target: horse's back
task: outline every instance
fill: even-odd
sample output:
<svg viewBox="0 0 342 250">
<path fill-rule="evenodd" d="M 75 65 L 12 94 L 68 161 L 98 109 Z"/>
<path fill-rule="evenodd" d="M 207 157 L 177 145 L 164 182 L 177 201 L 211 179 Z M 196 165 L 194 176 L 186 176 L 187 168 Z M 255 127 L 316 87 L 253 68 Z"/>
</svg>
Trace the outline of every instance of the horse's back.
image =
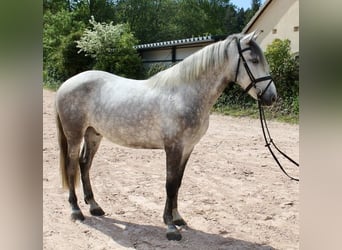
<svg viewBox="0 0 342 250">
<path fill-rule="evenodd" d="M 139 117 L 143 112 L 148 117 L 153 116 L 152 106 L 147 104 L 145 98 L 150 89 L 141 81 L 124 78 L 116 75 L 101 71 L 87 71 L 74 76 L 63 83 L 57 92 L 56 97 L 56 110 L 63 124 L 65 130 L 82 134 L 87 127 L 91 126 L 98 132 L 115 142 L 124 141 L 118 137 L 126 137 L 118 134 L 120 130 L 125 134 L 132 134 L 137 131 L 141 131 L 148 130 L 148 128 L 139 128 L 138 124 L 143 124 L 146 119 Z"/>
<path fill-rule="evenodd" d="M 109 92 L 109 89 L 115 89 L 119 87 L 119 85 L 125 84 L 130 85 L 129 83 L 138 82 L 135 80 L 129 79 L 118 76 L 107 72 L 95 70 L 90 70 L 78 74 L 70 78 L 63 83 L 58 90 L 56 94 L 56 101 L 57 107 L 64 102 L 73 102 L 76 106 L 78 102 L 85 104 L 84 102 L 89 102 L 99 97 L 100 97 L 101 93 Z M 103 91 L 102 87 L 106 87 L 106 91 Z"/>
<path fill-rule="evenodd" d="M 114 84 L 123 80 L 130 80 L 107 72 L 95 70 L 90 70 L 78 74 L 70 78 L 63 83 L 60 87 L 57 92 L 57 98 L 63 95 L 73 93 L 85 91 L 89 93 L 94 90 L 98 89 L 104 84 L 110 82 Z"/>
</svg>

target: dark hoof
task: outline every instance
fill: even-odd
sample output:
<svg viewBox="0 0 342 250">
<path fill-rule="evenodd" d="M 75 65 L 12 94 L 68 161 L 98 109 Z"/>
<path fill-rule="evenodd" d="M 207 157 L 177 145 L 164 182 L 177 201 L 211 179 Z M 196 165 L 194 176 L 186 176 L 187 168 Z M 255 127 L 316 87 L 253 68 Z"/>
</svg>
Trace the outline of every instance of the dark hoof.
<svg viewBox="0 0 342 250">
<path fill-rule="evenodd" d="M 83 221 L 85 218 L 81 211 L 79 210 L 77 211 L 73 211 L 71 215 L 71 220 L 76 221 L 76 220 Z"/>
<path fill-rule="evenodd" d="M 179 241 L 183 238 L 182 237 L 180 233 L 176 227 L 174 226 L 169 226 L 167 230 L 167 234 L 166 235 L 168 240 L 172 240 Z"/>
<path fill-rule="evenodd" d="M 178 220 L 173 221 L 174 224 L 178 226 L 185 226 L 188 224 L 182 219 Z"/>
<path fill-rule="evenodd" d="M 101 207 L 97 207 L 97 208 L 90 210 L 91 215 L 96 216 L 103 216 L 105 213 L 102 209 Z"/>
</svg>

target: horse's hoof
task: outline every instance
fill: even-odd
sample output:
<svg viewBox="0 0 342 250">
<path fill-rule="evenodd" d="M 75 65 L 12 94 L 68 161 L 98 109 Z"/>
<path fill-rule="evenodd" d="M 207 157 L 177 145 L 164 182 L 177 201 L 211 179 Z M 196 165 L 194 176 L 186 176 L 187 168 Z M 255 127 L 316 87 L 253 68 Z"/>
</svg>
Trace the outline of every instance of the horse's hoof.
<svg viewBox="0 0 342 250">
<path fill-rule="evenodd" d="M 77 211 L 73 211 L 71 215 L 71 220 L 76 221 L 76 220 L 83 221 L 85 218 L 81 211 L 79 210 L 75 210 Z"/>
<path fill-rule="evenodd" d="M 98 207 L 90 210 L 91 215 L 96 216 L 103 216 L 105 213 L 102 209 L 101 207 Z"/>
<path fill-rule="evenodd" d="M 166 235 L 168 240 L 172 240 L 179 241 L 183 238 L 182 237 L 180 233 L 176 227 L 174 226 L 169 227 L 171 226 L 169 226 L 167 230 L 167 231 Z"/>
<path fill-rule="evenodd" d="M 178 226 L 186 226 L 187 224 L 183 219 L 179 219 L 172 222 L 174 223 L 174 224 Z"/>
</svg>

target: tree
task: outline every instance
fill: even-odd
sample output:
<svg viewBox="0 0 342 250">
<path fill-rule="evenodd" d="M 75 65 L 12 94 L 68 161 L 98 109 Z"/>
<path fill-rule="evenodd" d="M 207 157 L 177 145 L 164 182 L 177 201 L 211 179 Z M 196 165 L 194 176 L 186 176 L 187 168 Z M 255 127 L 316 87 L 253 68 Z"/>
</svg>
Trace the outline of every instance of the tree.
<svg viewBox="0 0 342 250">
<path fill-rule="evenodd" d="M 82 35 L 82 32 L 75 32 L 66 37 L 63 41 L 61 47 L 62 58 L 59 71 L 63 74 L 65 80 L 72 76 L 87 70 L 91 69 L 94 63 L 92 58 L 86 56 L 84 52 L 79 52 L 76 46 Z"/>
<path fill-rule="evenodd" d="M 44 27 L 43 36 L 44 81 L 48 78 L 58 83 L 82 69 L 87 69 L 93 64 L 87 59 L 92 58 L 96 68 L 102 68 L 112 72 L 119 72 L 119 64 L 117 60 L 114 64 L 108 64 L 112 56 L 109 52 L 98 55 L 91 54 L 85 60 L 84 55 L 75 53 L 74 41 L 76 34 L 81 35 L 88 26 L 91 30 L 92 24 L 88 22 L 92 15 L 100 23 L 124 24 L 136 40 L 131 44 L 142 43 L 147 43 L 178 39 L 194 36 L 200 36 L 208 34 L 216 35 L 236 33 L 241 31 L 244 24 L 245 13 L 244 9 L 239 10 L 227 0 L 43 0 L 43 23 Z M 132 60 L 137 61 L 136 51 L 134 55 L 124 53 L 121 60 Z M 131 65 L 126 64 L 126 69 L 139 65 L 135 63 Z M 118 55 L 114 55 L 115 59 L 119 60 Z M 77 68 L 76 64 L 82 66 Z M 123 72 L 123 74 L 131 75 Z"/>
<path fill-rule="evenodd" d="M 174 24 L 174 21 L 177 10 L 176 5 L 178 4 L 173 0 L 157 0 L 153 1 L 149 0 L 119 0 L 116 5 L 118 20 L 119 23 L 128 23 L 130 26 L 132 31 L 141 43 L 149 43 L 174 39 L 177 28 Z"/>
<path fill-rule="evenodd" d="M 84 30 L 84 26 L 81 22 L 75 21 L 74 17 L 74 13 L 64 9 L 63 9 L 55 13 L 53 13 L 49 10 L 44 13 L 43 20 L 44 29 L 43 30 L 43 58 L 44 81 L 59 82 L 66 80 L 70 74 L 66 74 L 66 70 L 63 65 L 64 59 L 63 51 L 65 48 L 69 35 L 77 32 L 81 32 Z"/>
<path fill-rule="evenodd" d="M 177 23 L 179 35 L 178 33 L 177 38 L 184 37 L 189 37 L 202 35 L 205 33 L 209 33 L 206 26 L 209 22 L 209 17 L 202 6 L 198 2 L 197 0 L 184 0 L 179 2 L 179 10 L 175 17 L 175 22 Z"/>
<path fill-rule="evenodd" d="M 86 55 L 94 58 L 95 62 L 94 68 L 117 74 L 126 77 L 136 77 L 140 75 L 141 69 L 141 60 L 133 46 L 137 44 L 137 40 L 134 36 L 129 27 L 128 24 L 121 24 L 113 25 L 112 21 L 109 24 L 105 23 L 99 23 L 95 21 L 94 17 L 91 17 L 90 23 L 93 27 L 90 29 L 86 29 L 80 40 L 77 43 L 77 47 L 80 48 L 79 52 L 85 52 Z"/>
<path fill-rule="evenodd" d="M 43 0 L 43 12 L 49 11 L 52 13 L 56 13 L 62 10 L 70 10 L 70 0 Z"/>
<path fill-rule="evenodd" d="M 117 17 L 116 6 L 114 2 L 115 1 L 107 0 L 80 0 L 76 1 L 73 1 L 72 8 L 73 6 L 73 12 L 75 12 L 75 19 L 84 23 L 87 24 L 89 19 L 93 16 L 94 16 L 95 20 L 98 20 L 100 22 L 104 22 L 117 21 Z"/>
<path fill-rule="evenodd" d="M 251 8 L 247 9 L 245 13 L 245 25 L 249 22 L 256 12 L 258 11 L 261 6 L 261 0 L 252 0 L 251 3 Z"/>
<path fill-rule="evenodd" d="M 240 20 L 238 19 L 242 17 L 244 18 L 244 13 L 243 9 L 240 9 L 238 13 L 236 10 L 236 7 L 231 5 L 226 8 L 226 13 L 225 20 L 226 30 L 227 34 L 237 33 L 241 32 L 241 31 L 243 27 L 239 22 Z M 243 15 L 242 16 L 238 14 L 242 11 L 243 13 Z M 242 20 L 244 21 L 244 19 Z"/>
</svg>

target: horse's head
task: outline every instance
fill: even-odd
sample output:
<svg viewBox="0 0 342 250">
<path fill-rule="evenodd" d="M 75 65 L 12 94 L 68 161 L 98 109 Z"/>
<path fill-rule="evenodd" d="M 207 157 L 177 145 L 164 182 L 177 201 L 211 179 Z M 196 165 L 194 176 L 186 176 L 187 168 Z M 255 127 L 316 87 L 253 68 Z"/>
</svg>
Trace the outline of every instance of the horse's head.
<svg viewBox="0 0 342 250">
<path fill-rule="evenodd" d="M 266 105 L 270 105 L 277 100 L 277 94 L 275 86 L 273 81 L 269 73 L 269 67 L 264 55 L 261 49 L 255 41 L 257 36 L 255 32 L 243 36 L 242 38 L 236 40 L 236 47 L 238 52 L 236 73 L 235 76 L 235 82 L 239 84 L 245 91 L 247 93 L 255 99 L 260 100 L 262 104 Z"/>
</svg>

